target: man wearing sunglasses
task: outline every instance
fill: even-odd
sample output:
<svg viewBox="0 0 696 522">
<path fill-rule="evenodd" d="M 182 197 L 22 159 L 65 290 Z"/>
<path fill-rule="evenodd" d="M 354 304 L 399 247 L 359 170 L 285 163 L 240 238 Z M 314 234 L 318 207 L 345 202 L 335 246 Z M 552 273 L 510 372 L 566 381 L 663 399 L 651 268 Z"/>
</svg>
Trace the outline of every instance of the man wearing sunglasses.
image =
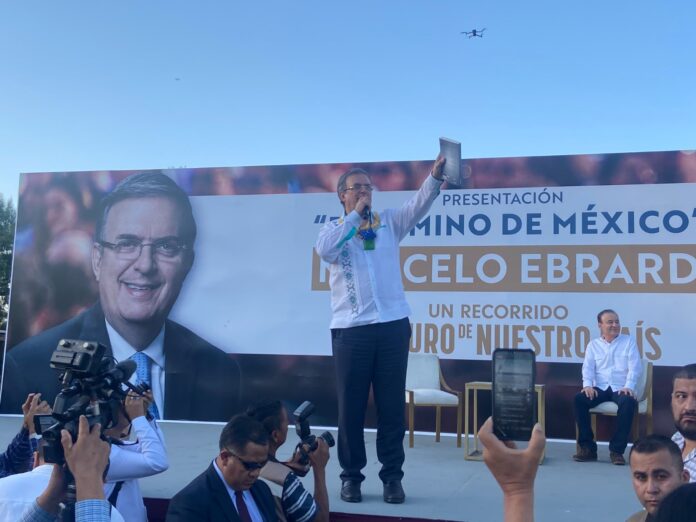
<svg viewBox="0 0 696 522">
<path fill-rule="evenodd" d="M 206 522 L 221 521 L 258 522 L 274 522 L 279 520 L 275 510 L 275 503 L 271 490 L 265 482 L 258 480 L 261 470 L 268 461 L 269 442 L 267 430 L 260 422 L 243 414 L 232 418 L 224 427 L 219 440 L 220 452 L 207 469 L 173 497 L 169 505 L 167 516 L 167 522 Z"/>
<path fill-rule="evenodd" d="M 239 411 L 240 369 L 230 356 L 168 317 L 194 261 L 196 225 L 188 196 L 174 181 L 164 174 L 151 172 L 132 175 L 121 182 L 102 201 L 90 261 L 98 285 L 99 299 L 95 305 L 71 319 L 23 342 L 6 352 L 1 413 L 16 413 L 29 391 L 39 391 L 50 404 L 60 390 L 56 372 L 49 367 L 49 360 L 60 339 L 76 339 L 99 342 L 108 348 L 108 355 L 119 361 L 132 358 L 139 367 L 132 380 L 149 384 L 155 399 L 150 413 L 156 418 L 215 421 L 224 421 Z"/>
<path fill-rule="evenodd" d="M 372 386 L 377 410 L 377 456 L 382 465 L 379 475 L 383 483 L 383 500 L 389 503 L 402 503 L 406 499 L 401 483 L 403 475 L 402 467 L 405 457 L 403 449 L 406 369 L 411 329 L 408 317 L 410 312 L 403 290 L 398 244 L 427 213 L 438 194 L 443 180 L 444 158 L 438 157 L 430 174 L 416 193 L 398 209 L 388 209 L 383 212 L 373 212 L 372 201 L 373 185 L 367 172 L 361 169 L 352 169 L 340 176 L 337 187 L 338 197 L 344 209 L 344 216 L 322 227 L 315 248 L 319 256 L 329 264 L 332 314 L 331 326 L 332 346 L 337 378 L 338 412 L 338 452 L 342 482 L 341 499 L 348 502 L 361 502 L 360 484 L 365 478 L 361 471 L 367 463 L 364 439 L 364 421 L 369 392 Z"/>
</svg>

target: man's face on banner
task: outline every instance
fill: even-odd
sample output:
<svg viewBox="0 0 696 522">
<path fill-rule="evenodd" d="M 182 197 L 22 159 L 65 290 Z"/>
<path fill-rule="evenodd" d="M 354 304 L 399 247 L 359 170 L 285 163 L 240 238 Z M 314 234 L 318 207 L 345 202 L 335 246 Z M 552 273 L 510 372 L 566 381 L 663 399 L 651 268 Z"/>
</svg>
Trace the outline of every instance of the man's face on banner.
<svg viewBox="0 0 696 522">
<path fill-rule="evenodd" d="M 153 328 L 161 326 L 177 298 L 184 280 L 192 265 L 193 253 L 189 244 L 173 255 L 177 245 L 183 245 L 180 211 L 170 199 L 159 197 L 125 199 L 115 204 L 108 213 L 101 237 L 102 245 L 96 244 L 93 250 L 93 270 L 99 286 L 101 304 L 108 322 L 117 330 L 122 332 L 137 325 Z M 116 245 L 126 245 L 122 250 Z"/>
</svg>

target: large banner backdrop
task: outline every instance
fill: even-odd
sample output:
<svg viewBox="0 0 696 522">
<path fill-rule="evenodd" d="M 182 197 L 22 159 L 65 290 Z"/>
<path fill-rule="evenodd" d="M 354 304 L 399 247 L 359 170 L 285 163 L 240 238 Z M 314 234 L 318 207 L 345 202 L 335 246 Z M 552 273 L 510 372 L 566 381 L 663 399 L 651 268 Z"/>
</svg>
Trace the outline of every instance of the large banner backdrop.
<svg viewBox="0 0 696 522">
<path fill-rule="evenodd" d="M 689 152 L 645 153 L 467 160 L 468 187 L 445 187 L 429 213 L 401 243 L 402 278 L 413 313 L 411 350 L 439 354 L 447 381 L 460 389 L 470 380 L 490 381 L 490 355 L 496 347 L 533 348 L 538 356 L 538 381 L 547 385 L 547 435 L 573 438 L 572 397 L 581 386 L 580 367 L 587 342 L 597 334 L 596 313 L 606 307 L 618 311 L 624 331 L 634 336 L 644 357 L 655 365 L 655 418 L 657 431 L 670 432 L 669 392 L 674 368 L 694 361 L 691 343 L 696 336 L 696 295 L 696 154 Z M 335 188 L 339 174 L 356 165 L 369 171 L 378 191 L 372 196 L 376 209 L 400 206 L 428 173 L 431 161 L 164 170 L 190 197 L 198 230 L 193 266 L 169 316 L 239 363 L 241 383 L 214 382 L 213 387 L 241 386 L 240 406 L 261 398 L 281 398 L 292 408 L 307 398 L 317 404 L 316 424 L 335 424 L 336 407 L 331 354 L 328 269 L 312 249 L 321 225 L 342 215 Z M 18 344 L 89 309 L 100 298 L 91 259 L 98 203 L 118 182 L 137 172 L 23 173 L 21 180 L 6 355 Z M 2 413 L 19 413 L 3 388 Z M 5 373 L 2 386 L 15 380 Z M 48 360 L 35 360 L 34 364 L 48 366 Z"/>
</svg>

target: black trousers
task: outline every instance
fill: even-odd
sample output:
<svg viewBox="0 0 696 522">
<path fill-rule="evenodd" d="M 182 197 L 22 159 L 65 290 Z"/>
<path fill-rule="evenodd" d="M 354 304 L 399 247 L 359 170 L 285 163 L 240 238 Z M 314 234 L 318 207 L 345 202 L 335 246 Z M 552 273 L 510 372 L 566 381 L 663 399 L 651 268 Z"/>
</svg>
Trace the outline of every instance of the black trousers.
<svg viewBox="0 0 696 522">
<path fill-rule="evenodd" d="M 403 443 L 405 427 L 404 415 L 405 407 L 405 382 L 411 329 L 408 317 L 396 321 L 332 330 L 332 348 L 336 371 L 338 403 L 338 453 L 342 480 L 361 481 L 365 478 L 361 471 L 367 463 L 364 438 L 364 421 L 369 392 L 372 385 L 377 412 L 377 438 L 376 442 L 377 456 L 382 465 L 379 475 L 382 481 L 400 480 L 403 476 L 402 466 L 405 458 Z"/>
<path fill-rule="evenodd" d="M 583 447 L 587 447 L 596 450 L 596 445 L 591 427 L 591 422 L 589 410 L 601 403 L 609 401 L 616 403 L 618 407 L 616 430 L 609 444 L 610 451 L 623 454 L 626 448 L 631 427 L 637 403 L 635 399 L 629 395 L 621 395 L 610 387 L 604 390 L 594 387 L 598 395 L 593 399 L 588 399 L 582 391 L 575 396 L 574 402 L 576 423 L 578 427 L 578 444 Z"/>
</svg>

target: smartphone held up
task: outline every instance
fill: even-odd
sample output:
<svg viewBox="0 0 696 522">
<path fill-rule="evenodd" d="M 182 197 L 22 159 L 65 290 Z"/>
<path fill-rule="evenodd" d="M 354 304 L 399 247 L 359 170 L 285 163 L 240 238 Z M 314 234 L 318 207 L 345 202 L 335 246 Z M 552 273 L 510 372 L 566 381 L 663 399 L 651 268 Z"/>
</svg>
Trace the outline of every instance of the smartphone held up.
<svg viewBox="0 0 696 522">
<path fill-rule="evenodd" d="M 493 429 L 496 436 L 502 440 L 528 441 L 531 437 L 532 431 L 537 419 L 538 412 L 536 407 L 535 388 L 535 352 L 530 349 L 501 349 L 493 351 L 492 376 L 492 390 Z"/>
</svg>

